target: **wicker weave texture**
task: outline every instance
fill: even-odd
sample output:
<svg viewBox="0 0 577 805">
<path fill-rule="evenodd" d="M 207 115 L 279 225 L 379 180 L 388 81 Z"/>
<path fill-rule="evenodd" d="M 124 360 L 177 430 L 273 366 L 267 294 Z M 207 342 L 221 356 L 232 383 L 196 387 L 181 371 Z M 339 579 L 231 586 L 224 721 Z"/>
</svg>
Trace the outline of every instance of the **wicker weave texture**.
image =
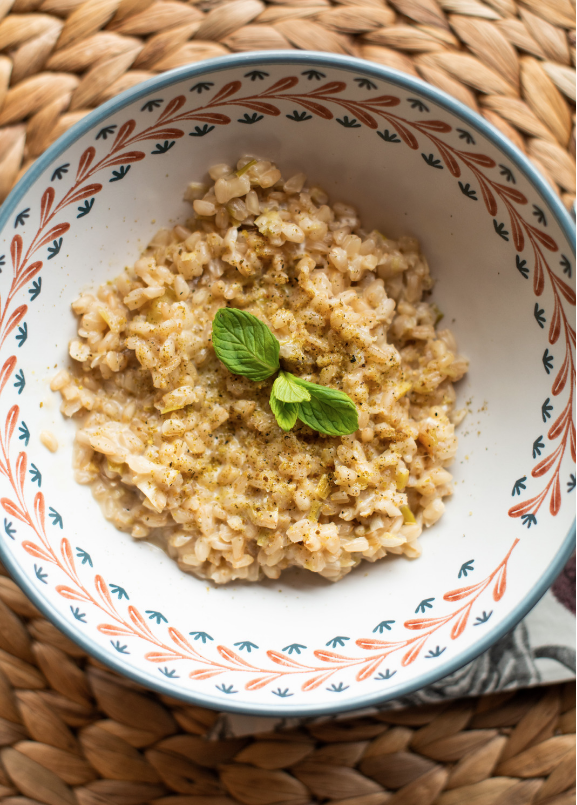
<svg viewBox="0 0 577 805">
<path fill-rule="evenodd" d="M 356 55 L 422 77 L 482 113 L 525 152 L 570 206 L 575 195 L 574 124 L 575 77 L 575 12 L 571 0 L 334 0 L 188 0 L 0 0 L 0 202 L 29 165 L 62 133 L 95 106 L 158 72 L 228 53 L 279 48 L 298 48 Z"/>
<path fill-rule="evenodd" d="M 573 805 L 575 801 L 575 687 L 573 683 L 344 720 L 312 724 L 297 730 L 209 742 L 202 737 L 214 726 L 219 714 L 147 692 L 93 660 L 42 617 L 11 579 L 0 575 L 0 802 L 4 805 L 282 805 L 522 805 Z"/>
<path fill-rule="evenodd" d="M 9 578 L 0 574 L 0 804 L 7 805 L 330 805 L 573 805 L 575 801 L 575 684 L 505 694 L 339 722 L 331 721 L 290 732 L 210 742 L 204 740 L 219 714 L 149 693 L 114 674 L 84 654 L 41 615 Z M 27 168 L 67 128 L 100 103 L 160 71 L 232 52 L 280 48 L 299 48 L 353 54 L 424 78 L 480 112 L 525 151 L 569 207 L 575 196 L 574 126 L 575 64 L 574 8 L 569 0 L 294 0 L 287 2 L 243 0 L 0 0 L 0 201 Z"/>
</svg>

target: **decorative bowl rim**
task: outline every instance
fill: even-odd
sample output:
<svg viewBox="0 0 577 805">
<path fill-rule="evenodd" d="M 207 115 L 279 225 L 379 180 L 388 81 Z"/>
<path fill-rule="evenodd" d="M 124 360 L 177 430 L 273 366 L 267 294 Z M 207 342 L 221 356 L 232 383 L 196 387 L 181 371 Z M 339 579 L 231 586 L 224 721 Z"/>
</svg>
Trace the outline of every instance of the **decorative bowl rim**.
<svg viewBox="0 0 577 805">
<path fill-rule="evenodd" d="M 324 63 L 327 67 L 339 67 L 367 74 L 387 81 L 413 93 L 418 93 L 454 114 L 497 145 L 529 180 L 548 205 L 574 252 L 575 224 L 555 192 L 523 153 L 496 128 L 476 112 L 448 94 L 420 79 L 388 67 L 354 57 L 311 51 L 270 50 L 228 55 L 173 69 L 149 79 L 125 91 L 91 111 L 56 140 L 32 165 L 9 194 L 0 207 L 0 232 L 4 229 L 18 202 L 55 158 L 101 121 L 150 93 L 202 74 L 248 65 Z M 247 703 L 219 702 L 219 711 L 268 716 L 307 716 L 330 715 L 379 704 L 412 693 L 463 667 L 485 651 L 518 623 L 537 603 L 558 576 L 573 551 L 576 535 L 576 524 L 574 520 L 559 550 L 533 589 L 494 627 L 483 638 L 442 665 L 416 679 L 402 683 L 386 694 L 374 693 L 358 696 L 341 704 L 327 705 L 264 706 Z M 91 655 L 120 674 L 152 690 L 196 704 L 214 709 L 214 700 L 201 692 L 177 690 L 167 682 L 155 679 L 137 667 L 130 668 L 98 646 L 89 635 L 76 632 L 59 610 L 39 592 L 0 539 L 0 558 L 14 579 L 36 607 L 68 637 Z"/>
</svg>

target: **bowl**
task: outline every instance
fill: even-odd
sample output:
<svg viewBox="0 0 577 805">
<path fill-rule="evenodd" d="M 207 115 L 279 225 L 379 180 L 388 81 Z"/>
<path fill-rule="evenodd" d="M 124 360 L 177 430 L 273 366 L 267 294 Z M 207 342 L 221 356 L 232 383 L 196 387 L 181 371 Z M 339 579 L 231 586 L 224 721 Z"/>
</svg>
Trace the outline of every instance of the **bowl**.
<svg viewBox="0 0 577 805">
<path fill-rule="evenodd" d="M 171 71 L 136 86 L 93 111 L 66 132 L 33 165 L 0 208 L 0 416 L 0 554 L 9 571 L 38 608 L 68 636 L 104 664 L 156 691 L 212 708 L 266 715 L 311 715 L 357 708 L 404 695 L 462 667 L 514 626 L 552 583 L 572 550 L 574 538 L 574 276 L 573 225 L 561 202 L 524 155 L 485 120 L 446 94 L 406 74 L 352 58 L 291 51 L 230 56 Z M 75 424 L 64 421 L 49 383 L 57 367 L 68 365 L 67 344 L 77 330 L 69 305 L 82 289 L 100 284 L 134 261 L 156 228 L 184 220 L 191 212 L 182 195 L 187 181 L 201 179 L 212 164 L 236 159 L 247 152 L 274 160 L 286 176 L 301 170 L 336 199 L 354 203 L 368 226 L 419 237 L 436 283 L 433 295 L 471 366 L 457 393 L 469 412 L 459 431 L 459 450 L 453 467 L 455 491 L 443 518 L 422 537 L 423 555 L 413 562 L 399 557 L 360 566 L 335 585 L 302 571 L 254 585 L 237 582 L 219 588 L 181 572 L 159 548 L 120 532 L 104 519 L 88 488 L 76 485 L 70 463 Z M 61 447 L 52 455 L 39 440 L 45 429 L 55 433 Z"/>
</svg>

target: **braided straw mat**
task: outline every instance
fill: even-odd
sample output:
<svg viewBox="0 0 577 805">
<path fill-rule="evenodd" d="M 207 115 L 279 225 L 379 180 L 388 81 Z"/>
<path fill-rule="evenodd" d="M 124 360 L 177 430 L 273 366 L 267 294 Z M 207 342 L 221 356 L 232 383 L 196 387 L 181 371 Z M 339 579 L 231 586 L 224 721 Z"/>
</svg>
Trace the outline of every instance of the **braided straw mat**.
<svg viewBox="0 0 577 805">
<path fill-rule="evenodd" d="M 567 805 L 575 802 L 575 684 L 569 684 L 317 724 L 286 732 L 209 742 L 204 740 L 219 714 L 147 692 L 95 662 L 44 619 L 2 569 L 0 595 L 0 802 L 7 805 L 306 805 L 321 803 L 356 805 Z M 574 200 L 575 11 L 569 0 L 373 0 L 208 0 L 0 0 L 0 201 L 31 163 L 62 133 L 95 106 L 160 71 L 232 52 L 282 48 L 312 49 L 356 55 L 422 77 L 481 113 L 527 154 L 570 208 Z"/>
</svg>

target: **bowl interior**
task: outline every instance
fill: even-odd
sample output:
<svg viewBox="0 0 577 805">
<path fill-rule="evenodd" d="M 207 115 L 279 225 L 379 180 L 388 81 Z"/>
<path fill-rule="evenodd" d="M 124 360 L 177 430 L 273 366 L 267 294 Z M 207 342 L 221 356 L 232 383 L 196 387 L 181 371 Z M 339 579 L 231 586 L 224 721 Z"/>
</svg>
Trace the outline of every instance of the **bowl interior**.
<svg viewBox="0 0 577 805">
<path fill-rule="evenodd" d="M 568 220 L 559 202 L 520 154 L 481 119 L 422 82 L 356 60 L 309 54 L 265 54 L 214 61 L 155 79 L 90 114 L 42 157 L 11 195 L 0 214 L 0 250 L 6 262 L 1 279 L 0 417 L 3 453 L 0 482 L 5 518 L 0 538 L 2 558 L 27 592 L 64 630 L 103 660 L 151 687 L 214 707 L 265 713 L 314 713 L 349 708 L 409 692 L 466 663 L 513 624 L 541 595 L 570 549 L 572 469 L 574 355 L 571 340 L 574 260 Z M 135 259 L 157 228 L 183 221 L 191 212 L 182 197 L 187 181 L 205 179 L 208 165 L 231 162 L 247 152 L 276 161 L 285 177 L 302 170 L 336 200 L 355 204 L 365 224 L 393 237 L 406 234 L 418 236 L 435 280 L 434 297 L 471 367 L 458 389 L 459 401 L 470 411 L 459 429 L 460 448 L 453 468 L 455 491 L 442 520 L 422 536 L 423 556 L 416 561 L 394 558 L 360 566 L 336 585 L 301 571 L 285 572 L 278 581 L 216 587 L 180 572 L 159 548 L 119 532 L 103 518 L 88 488 L 75 485 L 70 467 L 74 425 L 64 421 L 48 384 L 57 367 L 68 365 L 67 346 L 77 327 L 69 305 L 79 292 L 112 278 Z M 53 456 L 39 442 L 42 430 L 55 432 L 61 447 Z"/>
</svg>

